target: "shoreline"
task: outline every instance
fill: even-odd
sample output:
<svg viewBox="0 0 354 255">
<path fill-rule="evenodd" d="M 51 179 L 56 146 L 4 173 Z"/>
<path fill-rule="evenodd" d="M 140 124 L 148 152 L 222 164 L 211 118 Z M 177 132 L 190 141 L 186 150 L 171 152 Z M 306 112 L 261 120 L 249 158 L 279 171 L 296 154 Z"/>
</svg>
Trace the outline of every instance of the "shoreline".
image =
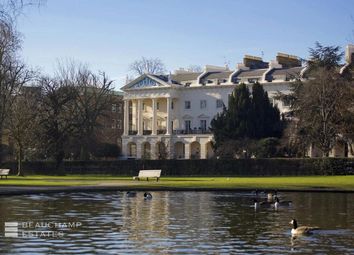
<svg viewBox="0 0 354 255">
<path fill-rule="evenodd" d="M 224 192 L 253 192 L 256 188 L 218 188 L 196 187 L 140 187 L 118 186 L 101 186 L 97 185 L 93 186 L 28 186 L 17 186 L 0 186 L 0 196 L 11 196 L 22 195 L 43 194 L 64 193 L 87 192 L 100 192 L 123 191 L 176 191 L 185 192 L 189 191 L 196 192 L 217 192 L 215 191 Z M 309 192 L 332 193 L 354 193 L 354 190 L 347 190 L 331 188 L 312 188 L 294 189 L 280 188 L 276 191 L 283 192 Z M 262 190 L 270 191 L 275 189 L 259 189 Z"/>
</svg>

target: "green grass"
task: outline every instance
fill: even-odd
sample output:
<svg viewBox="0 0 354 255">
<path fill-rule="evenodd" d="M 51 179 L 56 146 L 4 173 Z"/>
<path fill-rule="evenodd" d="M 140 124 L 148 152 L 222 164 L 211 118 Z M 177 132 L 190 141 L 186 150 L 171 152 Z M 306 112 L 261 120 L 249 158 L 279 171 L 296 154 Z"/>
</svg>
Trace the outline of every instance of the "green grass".
<svg viewBox="0 0 354 255">
<path fill-rule="evenodd" d="M 279 189 L 329 189 L 354 190 L 354 176 L 315 176 L 293 177 L 204 177 L 162 177 L 159 182 L 153 181 L 133 181 L 131 177 L 127 177 L 84 175 L 52 176 L 39 176 L 34 176 L 21 177 L 13 176 L 9 176 L 7 180 L 5 179 L 0 180 L 0 187 L 5 185 L 24 186 L 83 186 L 100 185 L 127 187 L 151 187 L 174 188 L 224 188 Z"/>
</svg>

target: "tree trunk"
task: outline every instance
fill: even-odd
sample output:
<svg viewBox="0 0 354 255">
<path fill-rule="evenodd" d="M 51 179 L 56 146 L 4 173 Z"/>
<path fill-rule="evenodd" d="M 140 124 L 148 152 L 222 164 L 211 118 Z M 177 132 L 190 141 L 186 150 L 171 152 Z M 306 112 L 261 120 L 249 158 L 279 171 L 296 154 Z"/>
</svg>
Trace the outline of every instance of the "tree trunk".
<svg viewBox="0 0 354 255">
<path fill-rule="evenodd" d="M 18 157 L 17 162 L 18 160 L 17 171 L 17 175 L 20 176 L 24 176 L 24 174 L 22 170 L 22 153 L 23 155 L 22 151 L 23 151 L 21 147 L 20 146 L 18 153 Z"/>
<path fill-rule="evenodd" d="M 65 172 L 63 164 L 64 155 L 64 151 L 60 150 L 62 151 L 57 152 L 55 156 L 55 162 L 56 160 L 55 171 L 56 175 L 63 176 L 65 175 Z"/>
</svg>

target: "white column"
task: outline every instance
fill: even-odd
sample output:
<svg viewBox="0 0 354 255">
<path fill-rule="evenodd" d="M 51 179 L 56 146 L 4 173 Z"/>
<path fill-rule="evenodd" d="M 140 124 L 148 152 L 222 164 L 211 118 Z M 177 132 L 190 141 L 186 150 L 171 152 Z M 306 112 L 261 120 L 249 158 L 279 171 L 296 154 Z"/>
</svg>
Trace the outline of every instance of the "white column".
<svg viewBox="0 0 354 255">
<path fill-rule="evenodd" d="M 128 135 L 129 133 L 129 100 L 124 100 L 124 130 L 123 135 Z"/>
<path fill-rule="evenodd" d="M 207 152 L 206 148 L 207 150 L 206 145 L 208 144 L 204 143 L 200 143 L 200 159 L 206 159 L 206 154 Z"/>
<path fill-rule="evenodd" d="M 157 159 L 158 153 L 157 149 L 157 145 L 155 141 L 151 141 L 150 143 L 150 147 L 151 151 L 150 150 L 151 158 L 152 159 L 154 160 Z"/>
<path fill-rule="evenodd" d="M 139 142 L 137 142 L 136 145 L 136 157 L 137 159 L 141 159 L 142 157 L 142 151 L 143 153 L 142 149 L 143 151 L 142 144 Z"/>
<path fill-rule="evenodd" d="M 152 135 L 156 135 L 157 133 L 157 117 L 156 119 L 157 113 L 157 100 L 156 98 L 152 98 L 152 110 L 153 114 L 152 121 Z"/>
<path fill-rule="evenodd" d="M 142 99 L 138 99 L 137 102 L 138 102 L 137 105 L 137 135 L 142 135 L 143 133 L 142 120 L 143 122 L 142 113 Z"/>
<path fill-rule="evenodd" d="M 122 153 L 124 156 L 128 156 L 128 147 L 126 142 L 122 142 Z"/>
<path fill-rule="evenodd" d="M 169 96 L 167 99 L 167 116 L 166 123 L 167 121 L 166 126 L 166 135 L 170 135 L 172 133 L 171 130 L 171 99 Z"/>
<path fill-rule="evenodd" d="M 190 159 L 190 143 L 186 143 L 184 144 L 185 150 L 185 159 Z"/>
</svg>

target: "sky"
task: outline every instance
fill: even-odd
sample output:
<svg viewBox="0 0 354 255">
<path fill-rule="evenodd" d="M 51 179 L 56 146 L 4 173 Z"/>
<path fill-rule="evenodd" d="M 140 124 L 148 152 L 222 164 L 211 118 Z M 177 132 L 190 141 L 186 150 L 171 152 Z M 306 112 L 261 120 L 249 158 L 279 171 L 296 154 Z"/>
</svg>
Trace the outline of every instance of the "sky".
<svg viewBox="0 0 354 255">
<path fill-rule="evenodd" d="M 267 61 L 274 59 L 278 51 L 307 58 L 308 50 L 317 41 L 324 45 L 338 45 L 344 48 L 349 43 L 354 43 L 354 0 L 245 0 L 47 0 L 40 8 L 34 7 L 26 8 L 17 25 L 23 37 L 22 56 L 27 64 L 47 74 L 53 74 L 57 61 L 73 60 L 87 64 L 93 71 L 104 71 L 115 83 L 116 90 L 123 86 L 131 63 L 142 57 L 159 58 L 165 63 L 167 70 L 172 72 L 178 68 L 193 65 L 203 66 L 207 64 L 223 66 L 227 63 L 232 70 L 240 62 L 245 54 L 261 56 Z"/>
</svg>

